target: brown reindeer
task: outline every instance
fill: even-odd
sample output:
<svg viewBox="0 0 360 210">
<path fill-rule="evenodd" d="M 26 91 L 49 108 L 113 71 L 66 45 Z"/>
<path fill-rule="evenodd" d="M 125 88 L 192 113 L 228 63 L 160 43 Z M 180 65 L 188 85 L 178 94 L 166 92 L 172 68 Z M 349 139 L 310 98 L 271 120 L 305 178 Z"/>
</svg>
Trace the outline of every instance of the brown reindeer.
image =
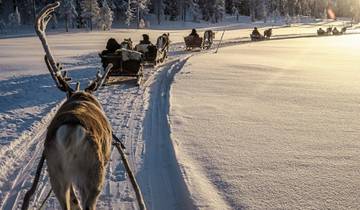
<svg viewBox="0 0 360 210">
<path fill-rule="evenodd" d="M 47 163 L 50 180 L 52 188 L 56 196 L 60 203 L 62 209 L 66 210 L 75 209 L 80 209 L 73 187 L 76 187 L 81 198 L 82 205 L 82 209 L 87 210 L 91 210 L 96 208 L 96 201 L 103 187 L 104 182 L 105 170 L 110 157 L 111 144 L 112 140 L 112 132 L 110 124 L 98 100 L 91 94 L 99 88 L 103 83 L 108 73 L 112 66 L 108 66 L 103 74 L 98 73 L 97 77 L 84 91 L 80 91 L 78 82 L 75 90 L 71 88 L 65 73 L 61 73 L 60 65 L 56 63 L 52 55 L 46 39 L 45 31 L 47 24 L 51 18 L 51 13 L 60 5 L 59 1 L 47 6 L 41 11 L 36 20 L 35 29 L 45 51 L 45 62 L 50 73 L 56 84 L 59 89 L 67 93 L 67 99 L 59 109 L 48 127 L 44 148 L 44 156 Z"/>
</svg>

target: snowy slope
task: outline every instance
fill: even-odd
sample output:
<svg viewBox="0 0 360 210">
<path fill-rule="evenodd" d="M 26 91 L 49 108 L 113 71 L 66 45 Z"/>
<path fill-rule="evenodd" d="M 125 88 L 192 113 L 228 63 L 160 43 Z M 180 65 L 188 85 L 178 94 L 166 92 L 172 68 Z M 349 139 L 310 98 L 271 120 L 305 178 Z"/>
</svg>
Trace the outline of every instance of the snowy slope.
<svg viewBox="0 0 360 210">
<path fill-rule="evenodd" d="M 209 209 L 222 209 L 228 207 L 232 209 L 358 209 L 360 205 L 360 145 L 359 139 L 360 115 L 360 86 L 359 82 L 360 50 L 359 35 L 349 36 L 273 41 L 224 48 L 217 54 L 207 54 L 191 58 L 180 73 L 176 76 L 171 91 L 171 106 L 170 111 L 171 133 L 179 163 L 187 177 L 186 182 L 198 206 L 211 205 Z"/>
</svg>

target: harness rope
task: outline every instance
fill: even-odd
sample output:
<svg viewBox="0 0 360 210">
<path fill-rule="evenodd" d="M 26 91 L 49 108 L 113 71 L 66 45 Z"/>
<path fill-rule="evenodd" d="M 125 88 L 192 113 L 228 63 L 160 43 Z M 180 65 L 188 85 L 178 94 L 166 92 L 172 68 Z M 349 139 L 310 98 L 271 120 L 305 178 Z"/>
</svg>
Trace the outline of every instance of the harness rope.
<svg viewBox="0 0 360 210">
<path fill-rule="evenodd" d="M 37 167 L 36 173 L 32 186 L 28 192 L 25 195 L 22 206 L 21 210 L 27 210 L 29 205 L 30 200 L 32 196 L 35 192 L 38 182 L 40 177 L 41 171 L 42 168 L 44 163 L 45 157 L 44 153 L 43 152 L 39 163 Z"/>
<path fill-rule="evenodd" d="M 122 147 L 120 143 L 116 142 L 115 142 L 112 144 L 116 147 L 120 154 L 122 158 L 123 163 L 128 174 L 136 196 L 140 210 L 146 210 L 146 208 L 142 194 L 139 186 L 138 185 L 135 177 L 131 170 L 125 154 Z"/>
<path fill-rule="evenodd" d="M 113 134 L 112 133 L 113 140 L 112 145 L 114 145 L 117 149 L 120 154 L 125 168 L 127 173 L 128 173 L 130 181 L 133 187 L 138 203 L 140 210 L 146 210 L 145 202 L 144 201 L 139 185 L 138 185 L 135 177 L 130 167 L 124 151 L 125 147 L 125 145 L 121 142 L 122 141 L 118 138 Z M 27 210 L 29 206 L 30 200 L 36 190 L 36 188 L 38 184 L 42 169 L 45 160 L 45 156 L 43 152 L 39 163 L 37 167 L 36 173 L 31 187 L 29 191 L 26 192 L 21 209 L 23 210 Z M 51 189 L 41 204 L 40 208 L 38 209 L 42 209 L 43 206 L 50 196 L 52 189 Z"/>
<path fill-rule="evenodd" d="M 50 196 L 52 191 L 52 189 L 50 189 L 50 190 L 45 198 L 38 209 L 39 210 L 41 210 L 45 204 L 47 200 Z"/>
</svg>

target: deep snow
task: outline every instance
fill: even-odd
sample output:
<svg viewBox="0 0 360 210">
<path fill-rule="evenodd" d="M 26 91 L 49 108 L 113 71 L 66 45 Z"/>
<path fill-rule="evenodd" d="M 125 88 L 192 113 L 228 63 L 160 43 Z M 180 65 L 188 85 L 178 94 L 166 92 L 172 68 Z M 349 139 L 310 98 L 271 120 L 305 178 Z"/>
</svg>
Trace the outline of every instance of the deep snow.
<svg viewBox="0 0 360 210">
<path fill-rule="evenodd" d="M 360 86 L 359 82 L 360 50 L 359 35 L 274 41 L 222 48 L 218 54 L 211 53 L 191 58 L 176 77 L 171 90 L 171 106 L 170 111 L 171 133 L 179 163 L 186 176 L 186 181 L 197 205 L 212 209 L 355 209 L 360 207 L 360 144 L 359 140 L 360 116 Z"/>
<path fill-rule="evenodd" d="M 211 63 L 203 59 L 203 53 L 195 53 L 183 52 L 183 37 L 190 31 L 177 28 L 171 30 L 148 30 L 118 29 L 107 32 L 81 32 L 65 34 L 53 34 L 48 37 L 50 45 L 57 60 L 62 62 L 73 78 L 82 82 L 83 86 L 95 76 L 96 70 L 100 68 L 100 61 L 97 54 L 105 45 L 107 38 L 114 37 L 120 41 L 124 38 L 131 37 L 136 43 L 143 33 L 149 33 L 152 39 L 164 32 L 169 32 L 172 41 L 170 62 L 157 68 L 146 70 L 146 82 L 140 90 L 131 82 L 117 82 L 100 90 L 97 94 L 105 109 L 118 136 L 125 142 L 132 167 L 136 172 L 149 209 L 191 209 L 195 208 L 216 209 L 237 206 L 236 202 L 231 201 L 232 190 L 227 197 L 223 193 L 231 187 L 218 175 L 203 169 L 203 162 L 198 162 L 193 156 L 185 154 L 194 150 L 181 147 L 187 142 L 169 135 L 173 132 L 177 136 L 175 127 L 171 131 L 168 123 L 169 91 L 173 76 L 179 72 L 183 76 L 191 77 L 193 73 L 187 73 L 190 65 L 199 65 L 199 71 Z M 0 166 L 0 208 L 7 209 L 17 208 L 21 203 L 23 194 L 29 187 L 42 147 L 42 143 L 47 124 L 64 96 L 54 85 L 43 63 L 43 52 L 36 37 L 28 37 L 0 39 Z M 99 209 L 136 209 L 136 202 L 118 155 L 113 152 L 106 183 L 98 204 Z M 220 38 L 222 30 L 226 29 L 223 46 L 230 46 L 249 39 L 250 27 L 249 23 L 233 23 L 223 25 L 209 26 L 216 31 L 216 39 Z M 274 31 L 277 38 L 297 37 L 314 33 L 319 25 L 307 24 L 299 24 L 294 27 L 279 27 Z M 35 200 L 37 207 L 49 189 L 46 174 L 42 178 Z M 251 43 L 240 47 L 254 49 L 253 54 L 262 55 L 256 48 L 262 48 L 269 44 L 281 41 L 272 41 L 264 43 Z M 267 59 L 276 66 L 282 62 L 283 53 L 273 54 L 269 53 Z M 58 208 L 56 199 L 52 196 L 46 205 L 48 210 Z M 232 49 L 231 54 L 239 54 L 238 48 L 221 48 L 219 57 L 223 50 Z M 309 42 L 311 45 L 318 40 L 324 40 L 332 38 L 320 38 Z M 342 22 L 324 24 L 337 25 L 342 26 Z M 279 52 L 287 46 L 275 47 Z M 349 40 L 352 36 L 345 36 L 340 39 Z M 299 41 L 285 41 L 290 45 Z M 234 71 L 233 76 L 243 76 Z M 234 68 L 230 65 L 220 68 Z M 347 47 L 354 47 L 350 42 Z M 218 60 L 217 64 L 226 63 Z M 187 65 L 185 69 L 181 69 L 183 65 Z M 204 27 L 200 32 L 208 29 Z M 188 60 L 190 54 L 194 55 Z"/>
</svg>

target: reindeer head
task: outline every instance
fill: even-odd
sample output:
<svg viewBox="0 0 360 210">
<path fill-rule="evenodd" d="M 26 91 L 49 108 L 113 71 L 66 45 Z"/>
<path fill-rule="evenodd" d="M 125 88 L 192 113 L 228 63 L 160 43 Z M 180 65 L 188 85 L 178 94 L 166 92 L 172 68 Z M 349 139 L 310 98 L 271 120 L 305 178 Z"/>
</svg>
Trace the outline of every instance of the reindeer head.
<svg viewBox="0 0 360 210">
<path fill-rule="evenodd" d="M 46 33 L 45 33 L 47 25 L 50 20 L 55 9 L 60 6 L 60 2 L 57 2 L 50 4 L 43 8 L 37 17 L 35 23 L 35 30 L 41 42 L 45 52 L 44 60 L 49 71 L 58 88 L 62 91 L 66 93 L 69 99 L 75 92 L 80 92 L 80 84 L 78 81 L 74 90 L 68 82 L 72 79 L 67 76 L 67 72 L 62 70 L 62 68 L 60 64 L 56 62 L 52 54 L 47 41 L 46 37 Z M 89 86 L 83 91 L 91 94 L 92 93 L 99 89 L 98 88 L 102 86 L 109 72 L 112 67 L 112 64 L 109 64 L 103 73 L 98 72 L 95 80 L 93 80 Z"/>
</svg>

